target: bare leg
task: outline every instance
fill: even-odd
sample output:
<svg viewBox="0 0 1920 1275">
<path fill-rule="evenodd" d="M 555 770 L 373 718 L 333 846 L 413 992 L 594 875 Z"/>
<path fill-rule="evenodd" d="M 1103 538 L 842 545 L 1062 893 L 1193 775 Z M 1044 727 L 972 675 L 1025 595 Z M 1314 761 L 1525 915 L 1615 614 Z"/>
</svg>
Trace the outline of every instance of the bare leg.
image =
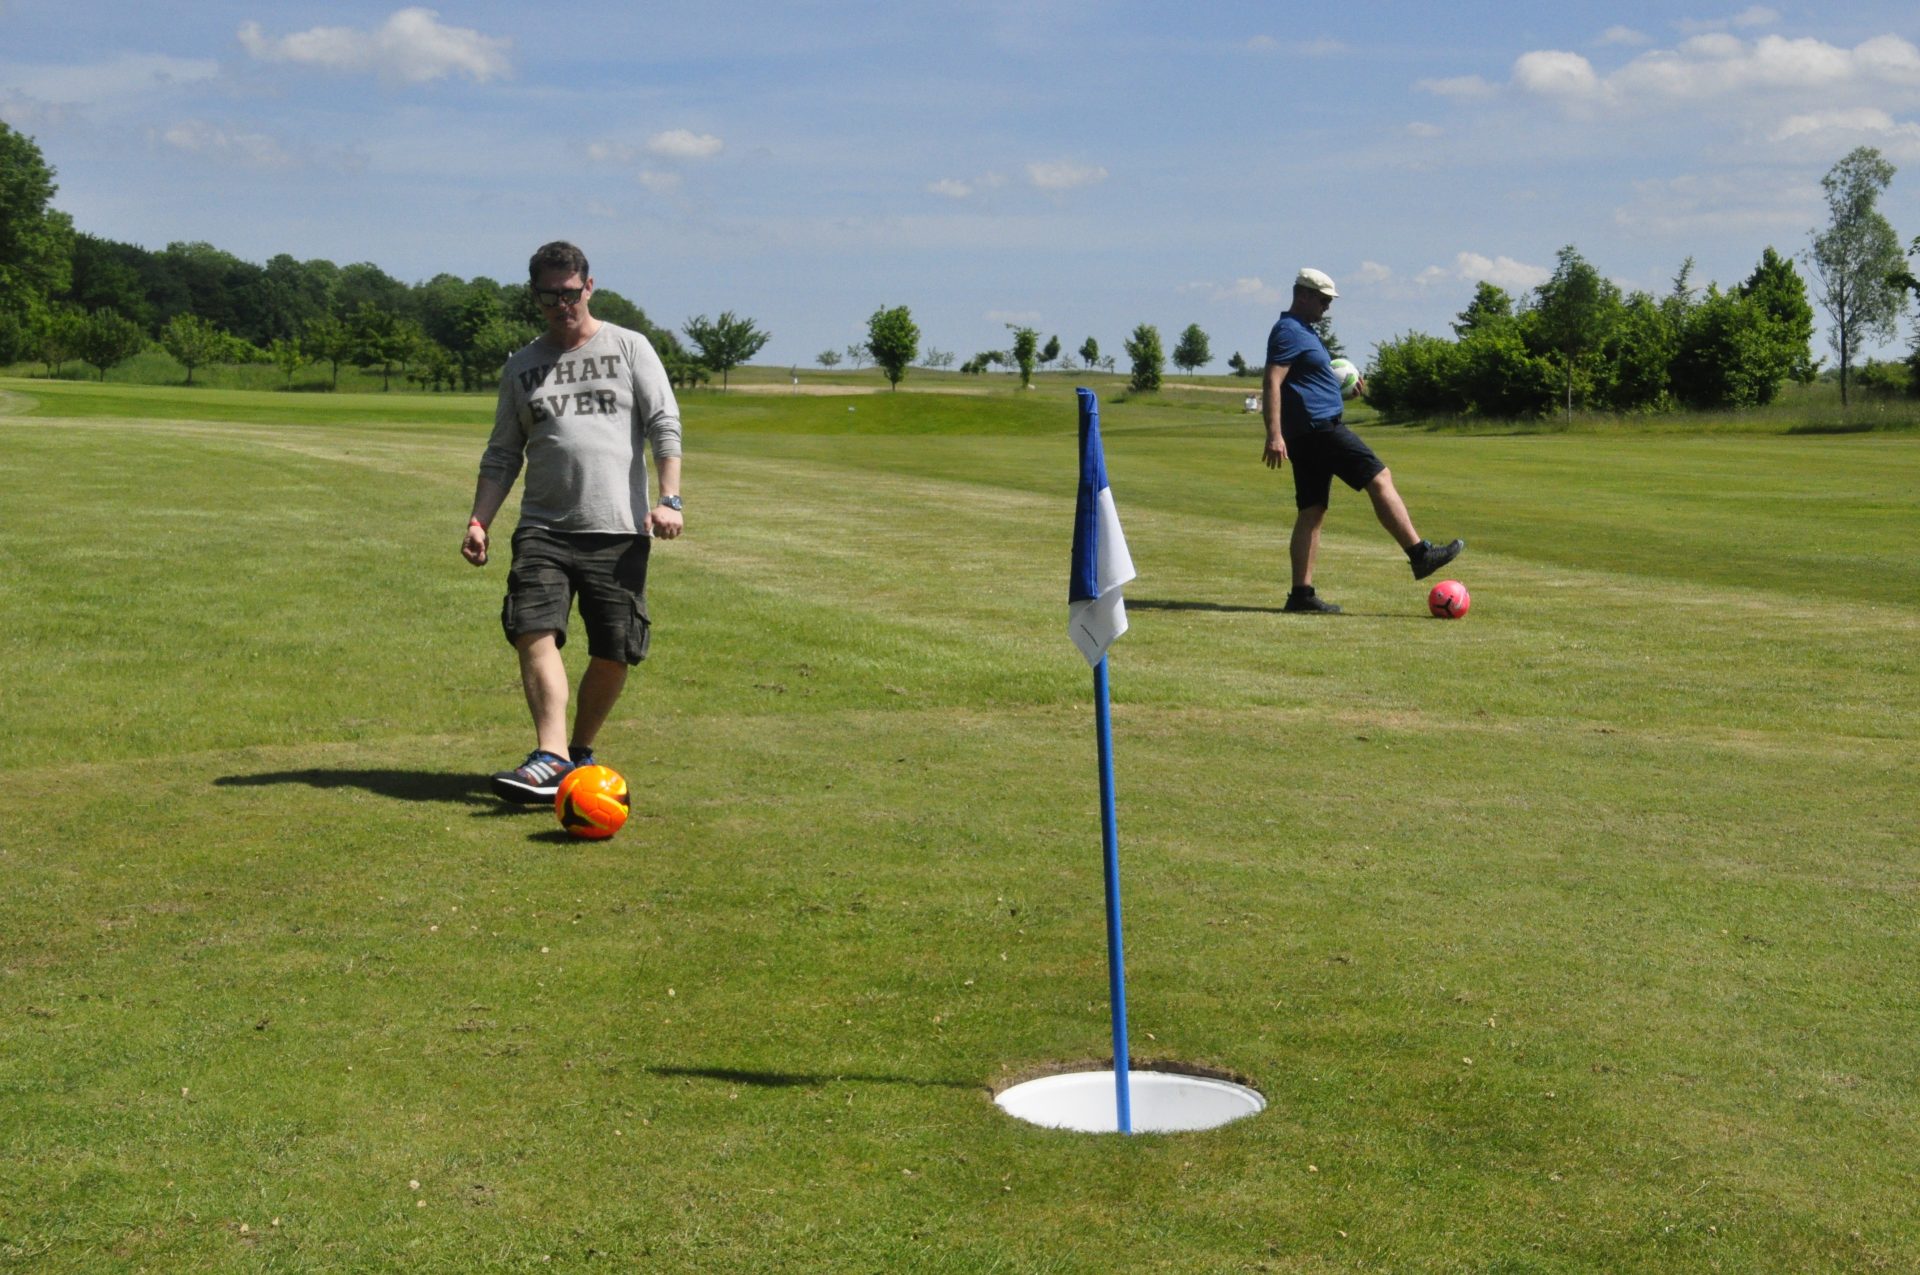
<svg viewBox="0 0 1920 1275">
<path fill-rule="evenodd" d="M 1403 549 L 1410 549 L 1421 541 L 1415 529 L 1407 510 L 1392 481 L 1390 470 L 1383 469 L 1368 484 L 1366 489 L 1380 523 Z"/>
<path fill-rule="evenodd" d="M 1310 585 L 1319 542 L 1320 531 L 1327 509 L 1324 504 L 1299 510 L 1290 541 L 1290 552 L 1293 586 L 1298 589 Z"/>
<path fill-rule="evenodd" d="M 582 677 L 571 745 L 589 750 L 621 694 L 628 674 L 628 666 L 621 662 L 592 657 Z"/>
<path fill-rule="evenodd" d="M 516 640 L 523 686 L 536 732 L 538 749 L 563 757 L 567 755 L 566 715 L 569 694 L 566 673 L 553 630 L 522 634 Z"/>
</svg>

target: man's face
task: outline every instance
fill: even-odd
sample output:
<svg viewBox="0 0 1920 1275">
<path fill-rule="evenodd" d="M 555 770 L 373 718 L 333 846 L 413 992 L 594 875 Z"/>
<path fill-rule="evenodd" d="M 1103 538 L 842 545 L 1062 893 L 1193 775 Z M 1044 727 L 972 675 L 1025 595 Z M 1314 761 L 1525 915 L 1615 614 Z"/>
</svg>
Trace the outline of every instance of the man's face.
<svg viewBox="0 0 1920 1275">
<path fill-rule="evenodd" d="M 1330 309 L 1334 299 L 1318 291 L 1303 288 L 1295 291 L 1293 307 L 1295 313 L 1310 322 L 1318 322 Z"/>
<path fill-rule="evenodd" d="M 542 271 L 532 284 L 534 299 L 547 324 L 550 335 L 559 338 L 576 335 L 589 319 L 588 305 L 593 291 L 592 279 L 583 279 L 578 273 L 553 268 Z"/>
</svg>

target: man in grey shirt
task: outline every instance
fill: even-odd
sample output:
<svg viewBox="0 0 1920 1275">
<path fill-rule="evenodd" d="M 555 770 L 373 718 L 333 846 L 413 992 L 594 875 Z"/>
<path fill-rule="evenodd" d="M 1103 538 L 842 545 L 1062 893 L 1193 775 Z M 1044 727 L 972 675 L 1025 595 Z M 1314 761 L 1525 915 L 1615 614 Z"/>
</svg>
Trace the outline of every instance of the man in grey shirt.
<svg viewBox="0 0 1920 1275">
<path fill-rule="evenodd" d="M 547 324 L 545 333 L 510 357 L 503 371 L 494 428 L 483 456 L 461 554 L 477 567 L 489 560 L 489 528 L 524 465 L 526 477 L 501 621 L 507 639 L 515 648 L 536 735 L 536 747 L 518 767 L 491 776 L 495 794 L 514 802 L 552 801 L 566 772 L 594 761 L 593 742 L 623 690 L 629 667 L 645 659 L 650 639 L 644 586 L 652 538 L 673 539 L 684 530 L 680 496 L 681 432 L 677 402 L 660 360 L 644 335 L 591 317 L 589 307 L 594 285 L 584 253 L 570 243 L 556 242 L 540 247 L 529 263 L 530 286 Z M 590 648 L 570 735 L 566 723 L 569 689 L 561 652 L 575 595 Z M 657 468 L 657 501 L 649 503 L 648 449 Z"/>
</svg>

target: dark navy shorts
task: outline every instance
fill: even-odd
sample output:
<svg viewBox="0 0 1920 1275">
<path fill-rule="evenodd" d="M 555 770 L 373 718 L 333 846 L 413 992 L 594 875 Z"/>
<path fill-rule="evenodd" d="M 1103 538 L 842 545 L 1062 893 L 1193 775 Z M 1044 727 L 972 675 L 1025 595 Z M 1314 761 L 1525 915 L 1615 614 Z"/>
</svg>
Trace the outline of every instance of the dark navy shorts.
<svg viewBox="0 0 1920 1275">
<path fill-rule="evenodd" d="M 1332 477 L 1337 476 L 1355 491 L 1363 490 L 1386 466 L 1368 446 L 1344 424 L 1339 416 L 1303 427 L 1283 424 L 1283 437 L 1293 469 L 1297 509 L 1328 505 Z"/>
<path fill-rule="evenodd" d="M 537 527 L 520 527 L 512 537 L 512 563 L 500 622 L 510 644 L 526 633 L 552 630 L 560 647 L 566 644 L 569 614 L 576 596 L 592 656 L 634 666 L 646 658 L 651 637 L 645 592 L 651 538 L 641 535 L 559 532 Z"/>
</svg>

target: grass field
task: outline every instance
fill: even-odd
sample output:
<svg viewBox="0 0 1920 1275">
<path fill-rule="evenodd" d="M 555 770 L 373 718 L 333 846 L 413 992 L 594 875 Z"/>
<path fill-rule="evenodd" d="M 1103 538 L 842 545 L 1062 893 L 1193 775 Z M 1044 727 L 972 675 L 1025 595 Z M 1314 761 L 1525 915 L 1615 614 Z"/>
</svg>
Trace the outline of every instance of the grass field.
<svg viewBox="0 0 1920 1275">
<path fill-rule="evenodd" d="M 1107 465 L 1139 572 L 1112 670 L 1134 1054 L 1240 1073 L 1269 1097 L 1263 1115 L 1204 1134 L 1097 1138 L 1020 1126 L 991 1105 L 993 1085 L 1108 1048 L 1090 677 L 1064 634 L 1075 410 L 1063 383 L 1029 393 L 688 397 L 688 535 L 654 557 L 655 645 L 600 748 L 635 783 L 635 819 L 609 844 L 570 843 L 547 816 L 498 807 L 481 776 L 520 757 L 531 733 L 497 617 L 505 560 L 475 572 L 456 553 L 491 407 L 487 398 L 219 393 L 8 380 L 0 426 L 0 594 L 0 1271 L 636 1269 L 667 1271 L 1870 1271 L 1920 1268 L 1916 756 L 1920 439 L 1904 434 L 1369 432 L 1427 534 L 1467 536 L 1471 617 L 1442 624 L 1356 495 L 1335 497 L 1318 582 L 1345 617 L 1281 615 L 1290 492 L 1230 395 L 1108 402 Z"/>
</svg>

